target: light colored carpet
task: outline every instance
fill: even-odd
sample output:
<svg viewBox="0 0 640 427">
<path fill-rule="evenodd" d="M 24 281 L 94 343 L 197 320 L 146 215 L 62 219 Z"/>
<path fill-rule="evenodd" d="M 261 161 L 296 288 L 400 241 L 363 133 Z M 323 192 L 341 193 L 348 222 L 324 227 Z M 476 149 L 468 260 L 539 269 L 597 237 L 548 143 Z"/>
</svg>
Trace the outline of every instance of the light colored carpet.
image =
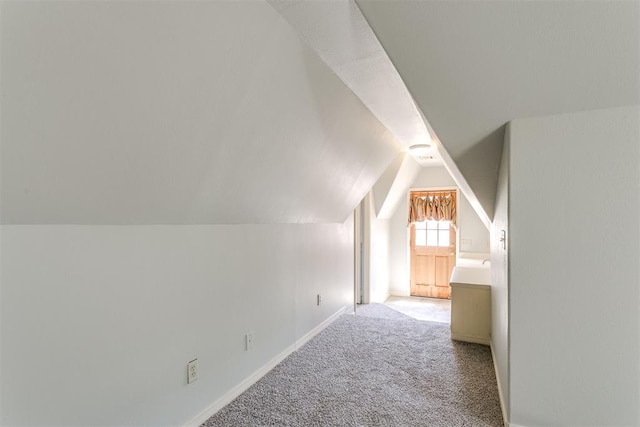
<svg viewBox="0 0 640 427">
<path fill-rule="evenodd" d="M 253 386 L 203 424 L 208 427 L 217 426 L 503 426 L 490 350 L 485 346 L 450 341 L 449 325 L 415 320 L 380 304 L 359 307 L 357 315 L 344 315 L 272 370 Z"/>
<path fill-rule="evenodd" d="M 383 303 L 388 307 L 405 314 L 418 320 L 423 320 L 450 324 L 451 314 L 451 300 L 420 297 L 409 297 L 391 296 Z"/>
</svg>

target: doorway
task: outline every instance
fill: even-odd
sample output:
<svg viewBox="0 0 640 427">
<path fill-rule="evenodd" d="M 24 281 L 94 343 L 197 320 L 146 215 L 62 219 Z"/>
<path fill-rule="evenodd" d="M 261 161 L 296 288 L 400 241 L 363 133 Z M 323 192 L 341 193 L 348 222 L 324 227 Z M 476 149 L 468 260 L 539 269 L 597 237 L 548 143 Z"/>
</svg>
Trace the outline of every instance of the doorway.
<svg viewBox="0 0 640 427">
<path fill-rule="evenodd" d="M 451 293 L 449 282 L 452 271 L 456 261 L 456 232 L 455 221 L 437 213 L 431 214 L 427 208 L 427 215 L 419 216 L 412 221 L 410 227 L 410 295 L 435 298 L 450 299 Z M 455 204 L 455 190 L 445 192 L 439 191 L 422 191 L 410 193 L 410 201 L 422 200 L 426 203 L 433 203 L 438 204 L 439 198 L 450 197 Z M 455 206 L 452 213 L 455 215 Z"/>
<path fill-rule="evenodd" d="M 365 297 L 365 240 L 365 205 L 364 198 L 354 211 L 354 311 L 355 313 L 358 305 L 364 303 Z"/>
</svg>

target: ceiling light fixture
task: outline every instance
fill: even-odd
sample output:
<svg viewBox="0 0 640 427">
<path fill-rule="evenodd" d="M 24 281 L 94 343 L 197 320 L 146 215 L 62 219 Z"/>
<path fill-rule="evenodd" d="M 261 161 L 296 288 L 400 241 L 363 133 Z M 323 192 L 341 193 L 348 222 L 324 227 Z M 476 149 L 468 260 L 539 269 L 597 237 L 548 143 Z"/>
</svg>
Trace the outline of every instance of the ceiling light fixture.
<svg viewBox="0 0 640 427">
<path fill-rule="evenodd" d="M 409 147 L 409 151 L 413 154 L 417 156 L 423 156 L 431 150 L 432 146 L 431 144 L 424 143 L 422 144 L 416 144 Z"/>
</svg>

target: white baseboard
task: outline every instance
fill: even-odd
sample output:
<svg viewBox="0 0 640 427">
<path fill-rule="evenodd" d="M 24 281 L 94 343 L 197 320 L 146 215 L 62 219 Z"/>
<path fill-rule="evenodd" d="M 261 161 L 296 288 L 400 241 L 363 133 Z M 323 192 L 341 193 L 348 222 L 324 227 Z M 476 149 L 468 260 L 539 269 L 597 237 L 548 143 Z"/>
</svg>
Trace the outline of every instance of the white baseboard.
<svg viewBox="0 0 640 427">
<path fill-rule="evenodd" d="M 332 323 L 341 315 L 350 310 L 350 307 L 345 306 L 310 331 L 261 367 L 240 383 L 234 387 L 195 416 L 195 417 L 185 424 L 185 427 L 198 427 L 217 412 L 245 391 L 259 380 L 288 356 L 299 348 Z"/>
<path fill-rule="evenodd" d="M 390 294 L 390 293 L 387 292 L 386 294 L 383 294 L 383 296 L 379 298 L 378 297 L 372 298 L 371 297 L 369 303 L 378 303 L 382 304 L 383 303 L 389 298 Z"/>
<path fill-rule="evenodd" d="M 496 357 L 495 355 L 493 342 L 494 341 L 490 340 L 490 346 L 493 364 L 496 377 L 500 403 L 503 419 L 505 427 L 523 427 L 514 424 L 510 424 L 507 417 L 506 406 L 505 402 L 498 369 L 496 362 Z"/>
<path fill-rule="evenodd" d="M 389 294 L 391 296 L 397 296 L 406 297 L 410 296 L 410 291 L 390 291 Z"/>
<path fill-rule="evenodd" d="M 453 332 L 451 332 L 451 337 L 453 340 L 462 341 L 480 344 L 487 345 L 491 346 L 490 345 L 490 340 L 484 337 L 472 336 L 465 335 Z"/>
<path fill-rule="evenodd" d="M 294 351 L 301 347 L 312 338 L 336 320 L 339 316 L 353 309 L 351 306 L 345 306 L 339 310 L 327 319 L 318 325 L 302 337 L 295 342 L 294 347 Z"/>
</svg>

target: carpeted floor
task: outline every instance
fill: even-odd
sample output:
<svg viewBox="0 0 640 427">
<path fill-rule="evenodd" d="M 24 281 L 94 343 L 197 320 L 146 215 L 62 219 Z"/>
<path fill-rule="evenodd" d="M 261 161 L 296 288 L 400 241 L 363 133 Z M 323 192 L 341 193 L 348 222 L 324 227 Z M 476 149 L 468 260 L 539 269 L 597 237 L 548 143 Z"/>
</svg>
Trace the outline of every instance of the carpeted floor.
<svg viewBox="0 0 640 427">
<path fill-rule="evenodd" d="M 216 426 L 503 426 L 495 377 L 489 347 L 450 341 L 449 325 L 416 320 L 380 304 L 359 307 L 357 315 L 343 315 L 299 350 L 291 355 L 245 392 L 202 425 L 209 427 Z"/>
<path fill-rule="evenodd" d="M 450 324 L 451 316 L 451 300 L 432 298 L 409 296 L 390 296 L 384 303 L 384 305 L 418 320 L 438 322 Z"/>
</svg>

